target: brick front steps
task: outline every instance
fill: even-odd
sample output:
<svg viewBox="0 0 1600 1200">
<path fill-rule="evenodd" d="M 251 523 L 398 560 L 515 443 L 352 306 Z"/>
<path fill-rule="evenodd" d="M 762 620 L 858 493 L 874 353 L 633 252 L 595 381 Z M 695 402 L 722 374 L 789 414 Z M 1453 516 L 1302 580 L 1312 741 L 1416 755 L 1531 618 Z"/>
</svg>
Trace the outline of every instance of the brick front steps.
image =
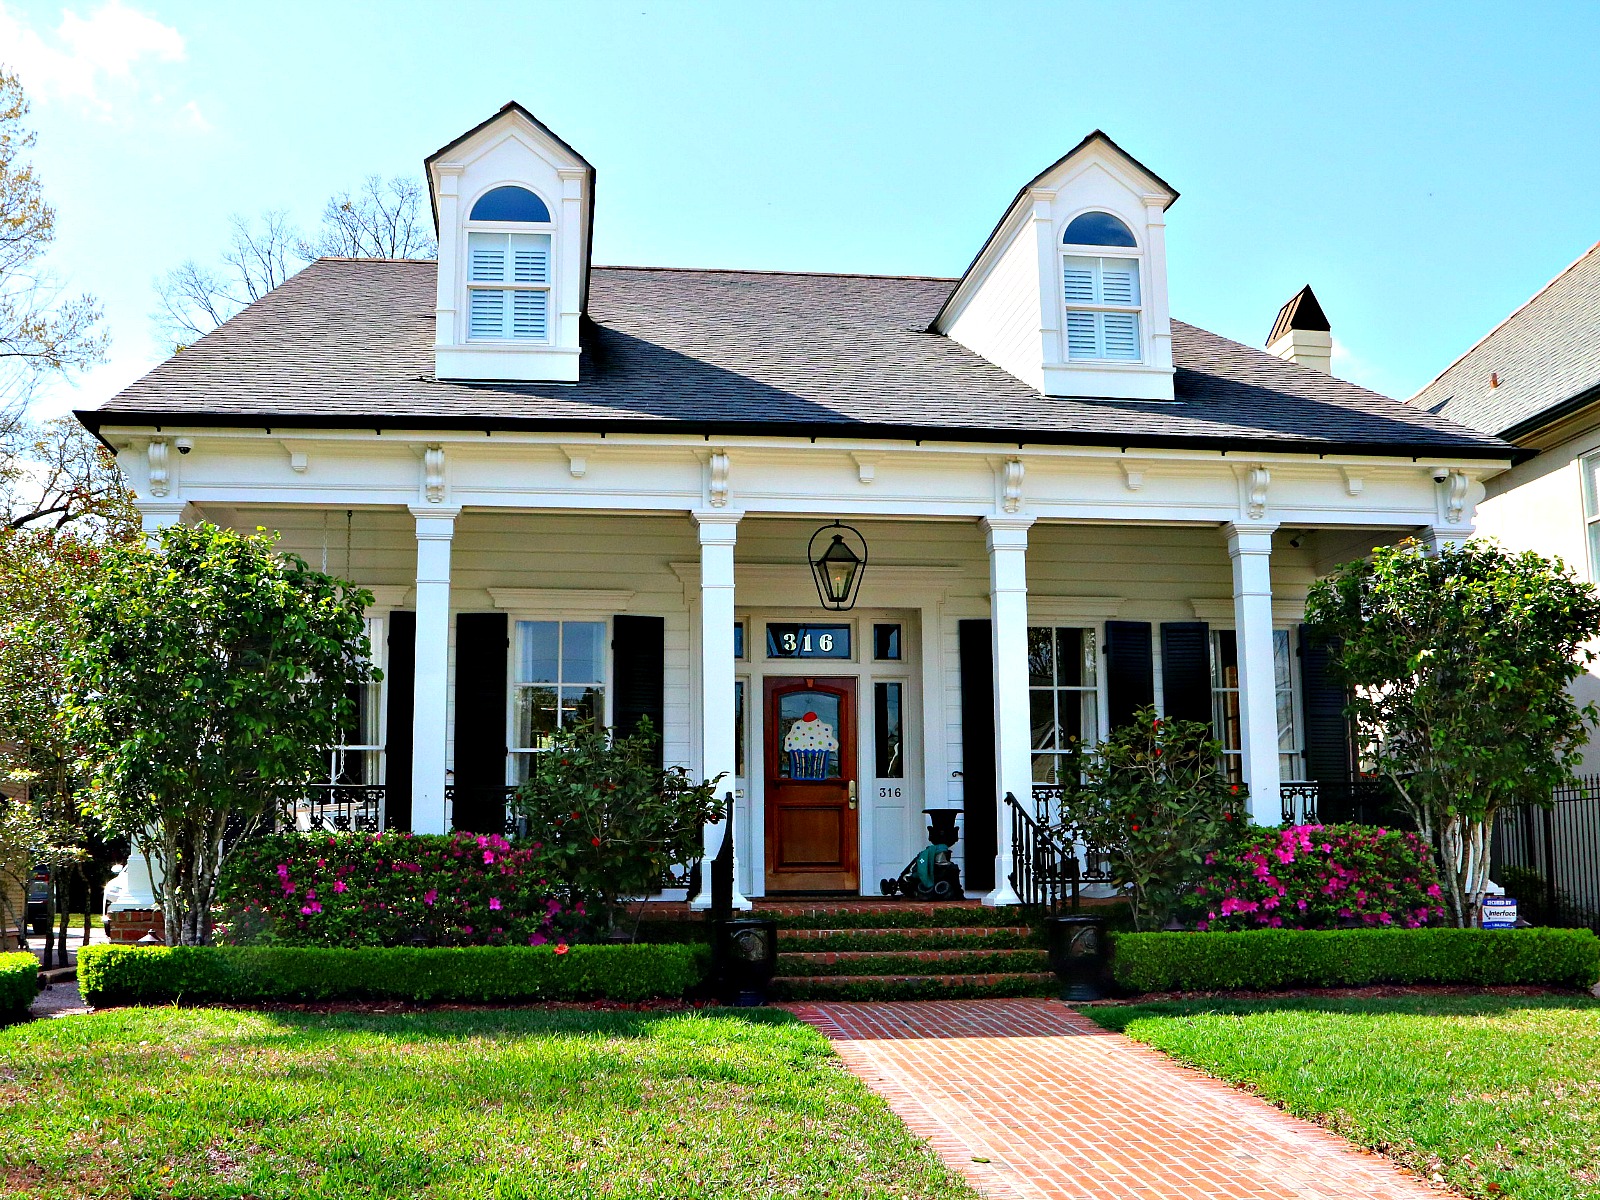
<svg viewBox="0 0 1600 1200">
<path fill-rule="evenodd" d="M 925 999 L 1055 995 L 1060 987 L 1050 972 L 1038 930 L 1025 922 L 1018 910 L 986 908 L 974 901 L 939 904 L 894 900 L 759 899 L 752 914 L 779 922 L 778 973 L 771 990 L 774 999 L 795 1000 Z"/>
</svg>

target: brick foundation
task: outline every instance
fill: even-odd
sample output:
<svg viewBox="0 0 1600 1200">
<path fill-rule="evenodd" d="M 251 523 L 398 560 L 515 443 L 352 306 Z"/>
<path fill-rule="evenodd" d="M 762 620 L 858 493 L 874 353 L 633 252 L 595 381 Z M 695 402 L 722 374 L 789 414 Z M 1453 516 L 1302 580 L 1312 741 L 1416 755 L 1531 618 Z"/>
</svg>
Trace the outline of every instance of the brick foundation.
<svg viewBox="0 0 1600 1200">
<path fill-rule="evenodd" d="M 156 941 L 164 941 L 164 924 L 161 911 L 157 909 L 115 910 L 106 915 L 105 926 L 108 941 L 113 944 L 133 944 L 139 942 L 152 933 Z"/>
</svg>

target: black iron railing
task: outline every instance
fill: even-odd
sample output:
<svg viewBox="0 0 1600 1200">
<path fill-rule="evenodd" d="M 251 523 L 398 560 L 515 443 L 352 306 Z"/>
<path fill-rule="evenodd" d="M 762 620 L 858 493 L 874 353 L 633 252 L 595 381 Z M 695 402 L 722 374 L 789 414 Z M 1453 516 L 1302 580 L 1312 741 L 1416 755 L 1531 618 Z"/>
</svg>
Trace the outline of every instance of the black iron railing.
<svg viewBox="0 0 1600 1200">
<path fill-rule="evenodd" d="M 1061 837 L 1057 827 L 1061 790 L 1058 786 L 1038 785 L 1033 788 L 1031 807 L 1020 804 L 1011 792 L 1004 797 L 1011 815 L 1012 859 L 1011 884 L 1025 907 L 1054 915 L 1068 908 L 1079 908 L 1081 884 L 1108 884 L 1111 880 L 1108 861 L 1091 851 L 1085 853 L 1086 862 L 1079 860 L 1076 846 Z"/>
<path fill-rule="evenodd" d="M 279 807 L 277 823 L 280 829 L 320 830 L 330 832 L 379 832 L 383 827 L 386 791 L 385 785 L 351 784 L 316 784 L 296 789 L 285 796 Z"/>
<path fill-rule="evenodd" d="M 465 807 L 470 804 L 474 811 L 497 809 L 502 813 L 503 834 L 508 838 L 526 833 L 525 819 L 512 814 L 510 807 L 519 785 L 462 785 L 448 784 L 445 789 L 447 827 L 454 828 L 457 803 Z M 487 833 L 487 830 L 474 830 L 475 833 Z"/>
<path fill-rule="evenodd" d="M 1411 823 L 1400 808 L 1396 791 L 1386 778 L 1358 776 L 1350 779 L 1313 781 L 1293 780 L 1280 783 L 1280 815 L 1284 824 L 1353 823 L 1410 827 Z"/>
<path fill-rule="evenodd" d="M 1519 914 L 1537 924 L 1600 929 L 1600 775 L 1591 775 L 1554 791 L 1550 808 L 1526 807 L 1503 809 L 1497 814 L 1491 845 L 1491 877 L 1519 900 Z"/>
</svg>

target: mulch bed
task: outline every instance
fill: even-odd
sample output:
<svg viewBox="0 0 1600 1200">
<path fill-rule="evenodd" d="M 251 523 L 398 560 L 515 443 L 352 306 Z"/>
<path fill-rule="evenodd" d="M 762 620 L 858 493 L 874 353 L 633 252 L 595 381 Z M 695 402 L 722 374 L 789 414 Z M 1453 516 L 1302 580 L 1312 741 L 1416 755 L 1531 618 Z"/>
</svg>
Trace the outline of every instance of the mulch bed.
<svg viewBox="0 0 1600 1200">
<path fill-rule="evenodd" d="M 1093 1005 L 1137 1005 L 1151 1003 L 1213 999 L 1236 1000 L 1274 1000 L 1290 998 L 1338 999 L 1392 999 L 1437 996 L 1462 996 L 1473 995 L 1514 997 L 1569 996 L 1588 994 L 1586 990 L 1551 986 L 1503 986 L 1479 987 L 1460 985 L 1371 985 L 1362 987 L 1289 989 L 1266 991 L 1214 991 L 1149 993 L 1129 998 L 1089 1002 Z"/>
</svg>

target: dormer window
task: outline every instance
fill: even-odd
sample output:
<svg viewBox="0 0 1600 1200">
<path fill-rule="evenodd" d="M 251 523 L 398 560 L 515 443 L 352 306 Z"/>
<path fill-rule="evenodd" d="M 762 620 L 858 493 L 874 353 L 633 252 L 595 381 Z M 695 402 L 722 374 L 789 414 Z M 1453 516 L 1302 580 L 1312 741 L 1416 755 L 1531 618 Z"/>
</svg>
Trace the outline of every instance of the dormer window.
<svg viewBox="0 0 1600 1200">
<path fill-rule="evenodd" d="M 493 187 L 475 202 L 468 217 L 468 336 L 470 340 L 546 342 L 550 338 L 552 221 L 548 206 L 535 192 L 517 185 Z"/>
<path fill-rule="evenodd" d="M 1138 251 L 1138 242 L 1126 224 L 1108 212 L 1092 211 L 1080 214 L 1069 223 L 1063 235 L 1062 274 L 1068 360 L 1142 361 L 1140 329 L 1141 298 L 1139 258 L 1108 255 L 1094 252 L 1102 248 L 1126 248 Z"/>
</svg>

